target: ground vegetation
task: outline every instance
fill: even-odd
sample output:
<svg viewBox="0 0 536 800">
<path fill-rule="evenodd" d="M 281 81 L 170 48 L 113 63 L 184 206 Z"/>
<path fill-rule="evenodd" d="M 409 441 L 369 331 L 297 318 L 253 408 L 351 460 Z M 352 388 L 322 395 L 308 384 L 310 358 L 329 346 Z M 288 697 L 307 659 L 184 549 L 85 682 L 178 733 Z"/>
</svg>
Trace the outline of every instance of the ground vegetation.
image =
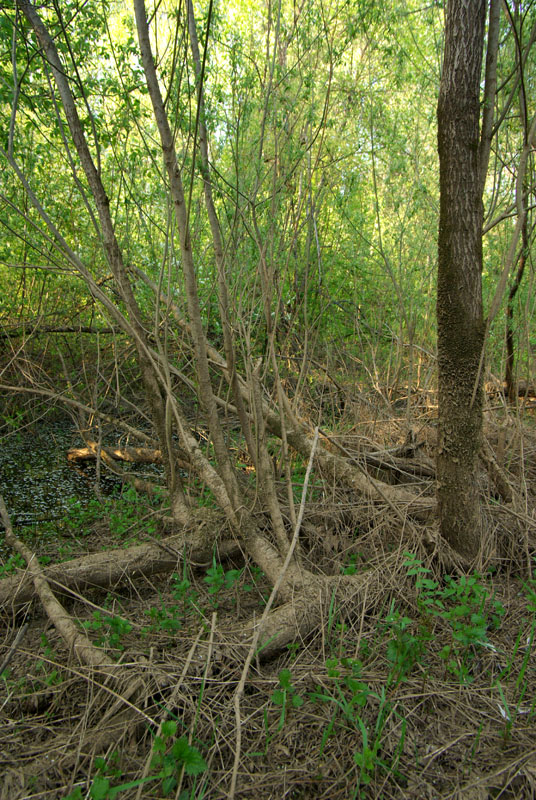
<svg viewBox="0 0 536 800">
<path fill-rule="evenodd" d="M 2 435 L 14 443 L 42 425 L 74 426 L 61 458 L 90 488 L 83 498 L 63 498 L 62 511 L 18 524 L 16 497 L 4 489 L 1 597 L 4 625 L 1 659 L 4 777 L 0 797 L 124 798 L 532 796 L 535 778 L 535 498 L 532 357 L 535 114 L 533 50 L 536 22 L 533 4 L 388 2 L 168 3 L 16 0 L 2 4 L 0 274 Z"/>
</svg>

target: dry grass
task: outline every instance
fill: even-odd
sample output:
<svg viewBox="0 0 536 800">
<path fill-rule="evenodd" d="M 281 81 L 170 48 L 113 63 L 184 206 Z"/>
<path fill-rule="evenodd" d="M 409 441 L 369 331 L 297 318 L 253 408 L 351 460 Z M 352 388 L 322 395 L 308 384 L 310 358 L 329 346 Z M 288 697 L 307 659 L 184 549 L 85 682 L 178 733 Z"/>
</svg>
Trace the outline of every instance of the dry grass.
<svg viewBox="0 0 536 800">
<path fill-rule="evenodd" d="M 443 588 L 444 570 L 432 531 L 414 523 L 403 525 L 394 510 L 357 502 L 334 486 L 308 507 L 302 535 L 311 565 L 333 576 L 352 564 L 361 572 L 381 567 L 385 576 L 381 591 L 372 587 L 356 613 L 331 607 L 315 636 L 292 646 L 275 661 L 253 663 L 241 703 L 241 751 L 236 798 L 429 798 L 536 798 L 536 655 L 533 643 L 536 598 L 529 572 L 535 553 L 536 438 L 530 429 L 494 417 L 487 422 L 487 434 L 515 490 L 515 502 L 508 508 L 495 501 L 492 487 L 483 488 L 487 530 L 494 549 L 479 583 L 489 587 L 488 622 L 493 597 L 505 608 L 498 627 L 489 624 L 486 644 L 454 650 L 454 659 L 465 666 L 465 676 L 455 676 L 441 653 L 453 644 L 452 623 L 440 615 L 426 615 L 404 552 L 412 552 L 430 571 L 427 576 Z M 271 588 L 246 570 L 234 586 L 211 596 L 202 573 L 188 573 L 192 587 L 178 600 L 174 579 L 139 580 L 71 602 L 69 612 L 78 620 L 92 622 L 96 610 L 128 620 L 132 628 L 120 636 L 121 651 L 108 648 L 128 672 L 133 667 L 144 675 L 146 692 L 132 704 L 95 673 L 77 664 L 35 605 L 6 620 L 1 653 L 5 653 L 25 620 L 29 630 L 14 655 L 1 691 L 0 718 L 1 799 L 64 798 L 77 789 L 86 798 L 98 773 L 97 755 L 107 760 L 105 773 L 113 787 L 156 775 L 159 767 L 151 763 L 155 738 L 164 720 L 177 721 L 176 738 L 184 735 L 206 760 L 207 769 L 196 777 L 182 773 L 168 797 L 228 798 L 237 736 L 234 696 L 242 670 L 240 658 L 215 659 L 213 645 L 226 641 L 226 631 L 262 612 L 263 597 Z M 408 427 L 405 421 L 376 417 L 371 425 L 354 428 L 343 442 L 355 452 L 370 448 L 371 439 L 384 448 L 404 443 Z M 161 779 L 118 792 L 124 799 L 164 797 Z M 426 454 L 432 454 L 433 432 L 424 411 L 416 427 Z M 179 630 L 166 630 L 166 609 L 181 624 Z M 393 641 L 398 641 L 403 668 L 393 662 Z M 284 669 L 291 684 L 281 703 Z M 422 491 L 433 491 L 433 481 L 422 480 Z M 104 631 L 90 630 L 94 640 Z"/>
</svg>

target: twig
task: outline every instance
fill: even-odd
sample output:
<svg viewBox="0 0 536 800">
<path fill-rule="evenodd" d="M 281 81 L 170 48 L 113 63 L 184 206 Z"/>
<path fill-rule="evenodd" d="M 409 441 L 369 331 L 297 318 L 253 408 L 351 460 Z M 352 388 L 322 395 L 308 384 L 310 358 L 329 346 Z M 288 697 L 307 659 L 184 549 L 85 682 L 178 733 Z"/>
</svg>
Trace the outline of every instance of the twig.
<svg viewBox="0 0 536 800">
<path fill-rule="evenodd" d="M 15 638 L 10 647 L 8 652 L 0 665 L 0 676 L 8 666 L 20 643 L 24 637 L 27 631 L 28 627 L 28 623 L 24 623 L 17 633 Z"/>
<path fill-rule="evenodd" d="M 304 481 L 298 517 L 291 542 L 282 568 L 276 581 L 257 627 L 244 665 L 234 699 L 236 726 L 236 746 L 230 790 L 228 796 L 230 800 L 234 800 L 235 795 L 238 770 L 241 752 L 241 726 L 240 701 L 244 691 L 245 683 L 251 662 L 255 654 L 258 641 L 264 623 L 269 613 L 292 557 L 296 546 L 304 515 L 306 496 L 316 448 L 318 442 L 319 430 L 318 425 L 315 429 L 311 451 Z"/>
</svg>

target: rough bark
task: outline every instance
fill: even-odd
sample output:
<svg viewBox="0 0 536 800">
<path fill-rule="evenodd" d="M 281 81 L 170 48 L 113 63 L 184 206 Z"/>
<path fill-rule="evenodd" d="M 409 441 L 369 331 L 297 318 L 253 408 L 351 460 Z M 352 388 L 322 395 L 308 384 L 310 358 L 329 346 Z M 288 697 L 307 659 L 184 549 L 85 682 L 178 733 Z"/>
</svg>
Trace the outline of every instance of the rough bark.
<svg viewBox="0 0 536 800">
<path fill-rule="evenodd" d="M 480 363 L 484 334 L 481 279 L 483 215 L 479 145 L 480 137 L 480 88 L 486 3 L 482 0 L 450 0 L 447 7 L 444 62 L 438 104 L 438 147 L 440 162 L 440 212 L 438 254 L 438 282 L 437 305 L 438 339 L 439 438 L 437 459 L 438 507 L 442 535 L 465 558 L 474 559 L 479 551 L 481 540 L 480 510 L 476 476 L 478 453 L 481 445 L 482 409 Z"/>
<path fill-rule="evenodd" d="M 152 542 L 124 549 L 103 551 L 44 568 L 43 575 L 56 592 L 66 594 L 79 593 L 90 588 L 107 588 L 129 579 L 134 579 L 141 575 L 147 576 L 168 572 L 178 568 L 186 556 L 189 564 L 209 566 L 212 562 L 214 547 L 213 534 L 216 523 L 208 517 L 204 520 L 199 517 L 197 531 L 189 534 L 183 533 L 168 537 L 158 542 Z M 31 576 L 24 572 L 0 581 L 0 609 L 15 608 L 33 599 L 36 591 Z M 238 544 L 234 541 L 224 540 L 218 544 L 219 557 L 225 557 L 239 552 Z"/>
</svg>

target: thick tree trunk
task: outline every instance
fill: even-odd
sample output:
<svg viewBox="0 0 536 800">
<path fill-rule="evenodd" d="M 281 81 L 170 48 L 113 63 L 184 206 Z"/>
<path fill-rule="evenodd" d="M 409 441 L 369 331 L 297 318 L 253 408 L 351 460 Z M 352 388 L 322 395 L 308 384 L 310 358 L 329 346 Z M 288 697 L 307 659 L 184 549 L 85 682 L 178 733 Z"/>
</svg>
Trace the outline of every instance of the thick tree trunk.
<svg viewBox="0 0 536 800">
<path fill-rule="evenodd" d="M 479 156 L 480 87 L 486 3 L 482 0 L 449 0 L 446 17 L 445 52 L 438 107 L 438 146 L 440 161 L 440 206 L 437 303 L 438 335 L 439 443 L 437 461 L 438 501 L 441 532 L 451 545 L 467 559 L 474 559 L 479 552 L 481 537 L 480 511 L 476 475 L 478 452 L 481 444 L 482 408 L 479 368 L 484 332 L 481 285 L 483 212 Z"/>
</svg>

